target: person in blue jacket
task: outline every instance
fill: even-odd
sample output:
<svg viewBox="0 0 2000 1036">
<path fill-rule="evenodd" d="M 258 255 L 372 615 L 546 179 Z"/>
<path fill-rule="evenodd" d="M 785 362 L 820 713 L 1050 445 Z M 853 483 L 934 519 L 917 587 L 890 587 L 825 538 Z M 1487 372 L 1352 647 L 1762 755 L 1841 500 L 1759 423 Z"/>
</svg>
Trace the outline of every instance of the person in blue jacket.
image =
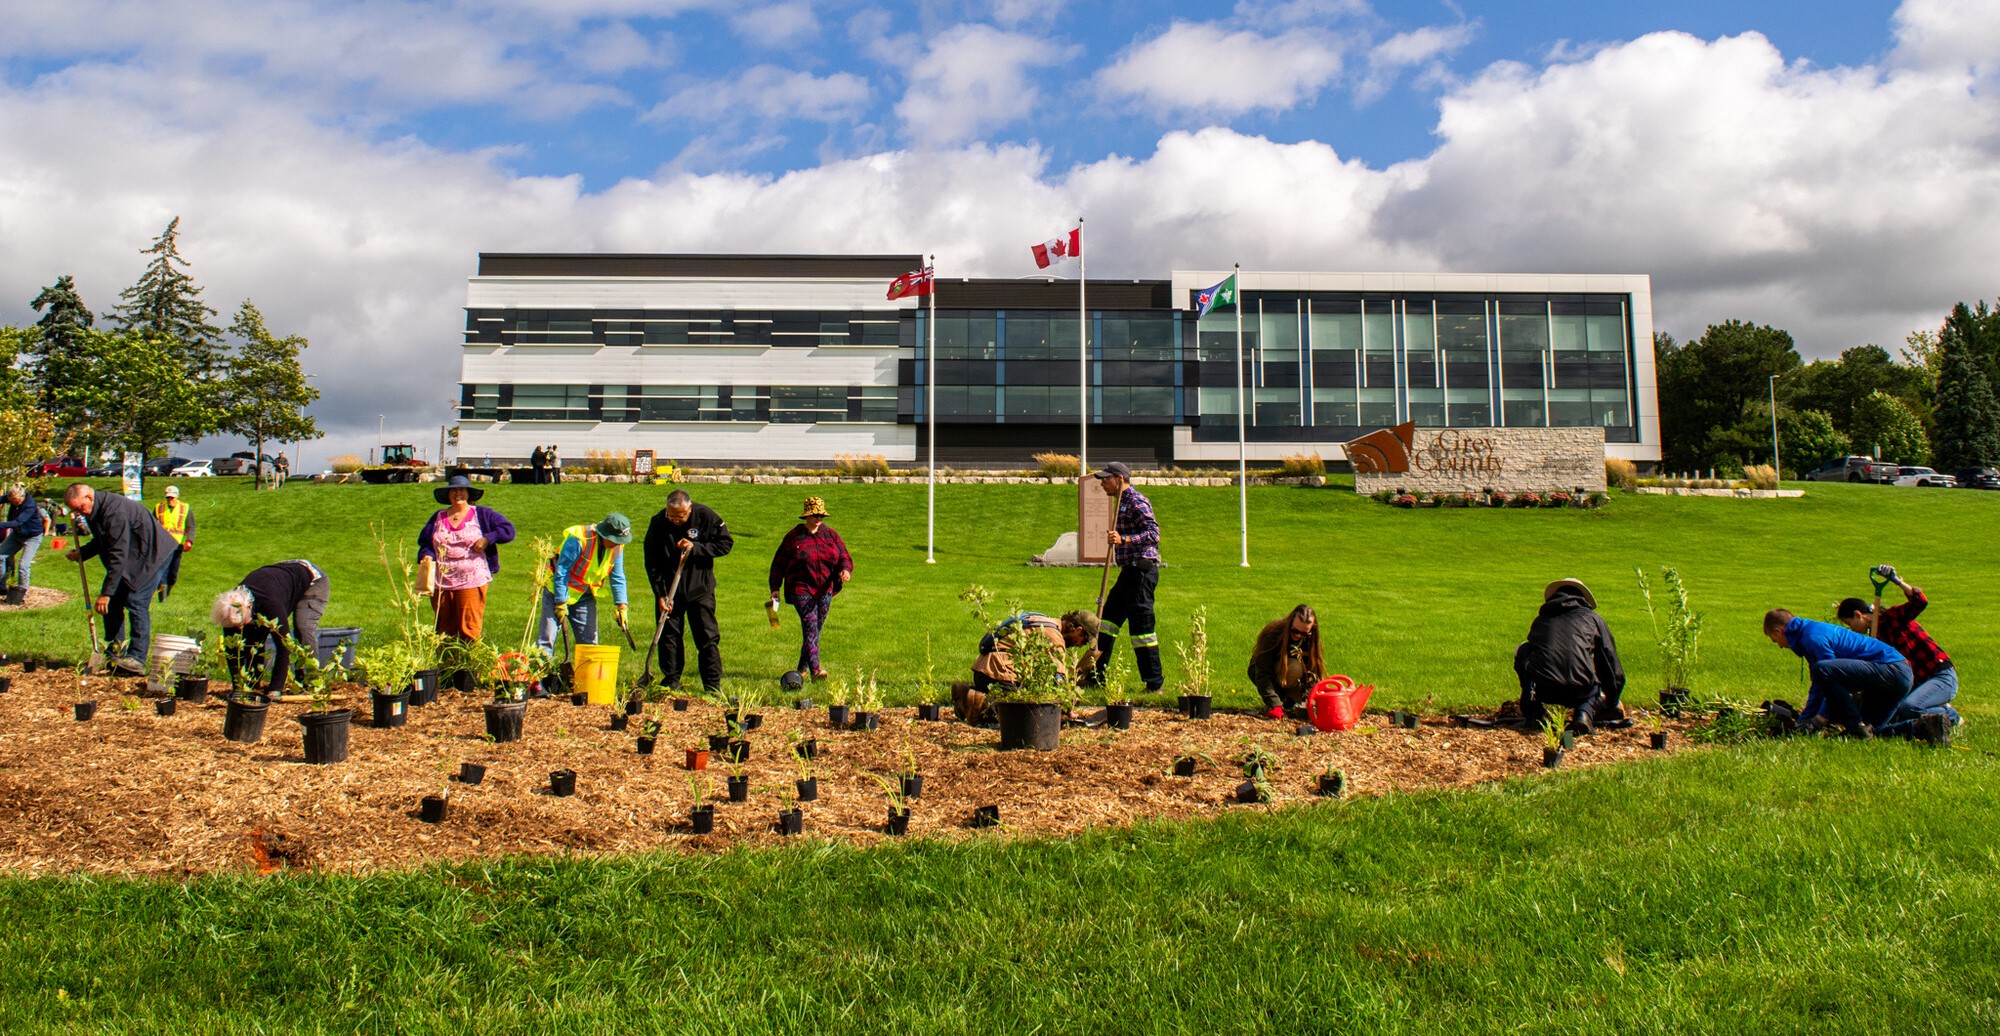
<svg viewBox="0 0 2000 1036">
<path fill-rule="evenodd" d="M 0 542 L 0 592 L 6 593 L 9 604 L 21 604 L 25 599 L 25 591 L 30 586 L 31 568 L 45 530 L 45 520 L 39 505 L 25 485 L 17 483 L 7 488 L 2 499 L 8 506 L 7 520 L 0 523 L 0 534 L 4 534 L 4 542 Z M 13 589 L 8 588 L 4 569 L 9 559 L 17 558 Z"/>
<path fill-rule="evenodd" d="M 1910 693 L 1913 671 L 1907 659 L 1891 645 L 1840 626 L 1801 618 L 1784 609 L 1773 609 L 1764 616 L 1763 631 L 1778 646 L 1787 648 L 1807 661 L 1810 675 L 1808 697 L 1797 719 L 1798 729 L 1811 733 L 1837 723 L 1846 735 L 1865 738 L 1872 736 L 1863 716 L 1883 716 Z"/>
</svg>

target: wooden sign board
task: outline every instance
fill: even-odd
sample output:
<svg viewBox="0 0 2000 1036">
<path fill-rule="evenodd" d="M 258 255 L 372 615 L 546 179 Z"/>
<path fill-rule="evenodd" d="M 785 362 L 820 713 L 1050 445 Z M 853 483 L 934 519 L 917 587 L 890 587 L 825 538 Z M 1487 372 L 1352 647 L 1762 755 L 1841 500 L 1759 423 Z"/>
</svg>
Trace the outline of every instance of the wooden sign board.
<svg viewBox="0 0 2000 1036">
<path fill-rule="evenodd" d="M 1116 499 L 1106 495 L 1099 480 L 1088 474 L 1078 479 L 1078 553 L 1080 563 L 1102 565 L 1110 548 L 1106 537 L 1115 524 Z"/>
<path fill-rule="evenodd" d="M 641 449 L 634 452 L 632 473 L 635 477 L 646 478 L 652 475 L 655 468 L 654 451 L 650 449 Z"/>
</svg>

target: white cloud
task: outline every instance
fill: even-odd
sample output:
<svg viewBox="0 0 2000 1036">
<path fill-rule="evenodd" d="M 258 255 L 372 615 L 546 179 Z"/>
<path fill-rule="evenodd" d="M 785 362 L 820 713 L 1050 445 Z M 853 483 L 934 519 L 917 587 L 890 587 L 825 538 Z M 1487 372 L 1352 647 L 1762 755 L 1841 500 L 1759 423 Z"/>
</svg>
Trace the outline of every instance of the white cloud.
<svg viewBox="0 0 2000 1036">
<path fill-rule="evenodd" d="M 2000 73 L 2000 19 L 1989 0 L 1905 0 L 1893 17 L 1900 60 L 1923 67 L 1968 70 L 1984 77 Z"/>
<path fill-rule="evenodd" d="M 740 10 L 730 16 L 731 23 L 740 36 L 763 45 L 775 47 L 796 43 L 819 33 L 820 26 L 811 4 L 802 0 Z"/>
<path fill-rule="evenodd" d="M 1001 25 L 1014 26 L 1026 23 L 1049 23 L 1067 6 L 1068 0 L 993 0 L 993 19 Z"/>
<path fill-rule="evenodd" d="M 1217 24 L 1176 22 L 1160 35 L 1129 48 L 1097 75 L 1098 89 L 1109 97 L 1136 101 L 1165 121 L 1185 113 L 1231 116 L 1254 111 L 1284 111 L 1310 101 L 1341 73 L 1341 47 L 1335 38 L 1316 29 L 1292 29 L 1271 37 L 1247 31 L 1229 31 Z"/>
<path fill-rule="evenodd" d="M 613 22 L 587 31 L 567 48 L 570 59 L 592 73 L 605 75 L 664 65 L 671 60 L 672 40 L 664 35 L 648 37 L 624 22 Z"/>
<path fill-rule="evenodd" d="M 647 117 L 652 120 L 679 119 L 710 122 L 729 120 L 748 114 L 765 119 L 799 118 L 821 122 L 856 118 L 865 107 L 872 92 L 864 79 L 851 73 L 836 73 L 821 77 L 807 72 L 762 65 L 749 68 L 733 80 L 705 82 L 681 91 L 652 110 Z"/>
<path fill-rule="evenodd" d="M 1075 48 L 1037 37 L 981 25 L 962 25 L 941 33 L 909 69 L 909 89 L 895 109 L 911 136 L 924 144 L 948 144 L 973 139 L 994 128 L 1017 121 L 1034 111 L 1040 96 L 1034 70 L 1063 65 L 1075 52 Z"/>
<path fill-rule="evenodd" d="M 1368 72 L 1354 90 L 1358 104 L 1367 104 L 1383 95 L 1402 72 L 1412 68 L 1421 68 L 1420 82 L 1440 82 L 1450 77 L 1441 59 L 1469 44 L 1477 34 L 1477 26 L 1470 22 L 1447 26 L 1430 26 L 1396 34 L 1369 49 Z"/>
</svg>

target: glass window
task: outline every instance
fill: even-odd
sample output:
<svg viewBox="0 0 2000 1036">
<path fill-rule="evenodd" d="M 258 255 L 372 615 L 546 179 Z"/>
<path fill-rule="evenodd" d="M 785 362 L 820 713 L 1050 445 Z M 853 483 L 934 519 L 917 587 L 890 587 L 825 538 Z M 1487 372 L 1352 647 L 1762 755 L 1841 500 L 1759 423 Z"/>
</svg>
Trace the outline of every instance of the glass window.
<svg viewBox="0 0 2000 1036">
<path fill-rule="evenodd" d="M 1029 360 L 1052 359 L 1056 354 L 1056 346 L 1051 337 L 1054 323 L 1045 315 L 1022 313 L 1010 313 L 1005 316 L 1005 358 L 1012 360 Z M 1075 325 L 1071 322 L 1068 329 L 1074 333 Z M 1069 344 L 1073 349 L 1076 343 L 1072 337 Z M 1075 356 L 1073 351 L 1067 355 Z"/>
<path fill-rule="evenodd" d="M 1463 300 L 1441 300 L 1436 303 L 1438 346 L 1446 364 L 1445 383 L 1448 389 L 1464 390 L 1484 387 L 1488 384 L 1486 310 L 1485 301 Z"/>
<path fill-rule="evenodd" d="M 1233 417 L 1237 412 L 1238 389 L 1234 386 L 1220 387 L 1205 387 L 1199 389 L 1198 398 L 1199 414 L 1205 418 L 1219 415 Z"/>
<path fill-rule="evenodd" d="M 898 391 L 896 386 L 861 386 L 850 390 L 850 404 L 858 404 L 858 420 L 864 422 L 894 423 L 897 419 Z"/>
<path fill-rule="evenodd" d="M 1549 424 L 1553 427 L 1580 427 L 1594 424 L 1588 390 L 1580 388 L 1553 388 L 1548 391 Z"/>
<path fill-rule="evenodd" d="M 1493 425 L 1491 399 L 1486 389 L 1465 389 L 1453 387 L 1446 390 L 1446 411 L 1450 427 L 1484 427 Z"/>
<path fill-rule="evenodd" d="M 857 344 L 892 346 L 899 345 L 901 319 L 886 315 L 868 314 L 855 320 L 851 325 L 851 341 Z"/>
<path fill-rule="evenodd" d="M 937 331 L 938 359 L 992 360 L 998 357 L 997 340 L 997 320 L 991 315 L 939 315 Z"/>
<path fill-rule="evenodd" d="M 485 420 L 499 420 L 499 388 L 497 384 L 480 383 L 462 385 L 461 404 L 461 418 Z"/>
<path fill-rule="evenodd" d="M 1362 347 L 1362 318 L 1358 301 L 1345 303 L 1320 301 L 1310 302 L 1309 331 L 1310 348 L 1314 351 L 1359 351 Z"/>
<path fill-rule="evenodd" d="M 1587 329 L 1588 349 L 1593 352 L 1623 352 L 1625 348 L 1623 316 L 1615 315 L 1592 315 L 1584 318 Z"/>
<path fill-rule="evenodd" d="M 1444 427 L 1446 423 L 1444 403 L 1445 394 L 1443 389 L 1432 387 L 1411 387 L 1408 391 L 1409 419 L 1422 427 Z"/>
<path fill-rule="evenodd" d="M 1507 387 L 1502 392 L 1502 413 L 1504 424 L 1508 427 L 1546 427 L 1547 420 L 1540 388 L 1521 388 Z"/>
<path fill-rule="evenodd" d="M 589 387 L 580 385 L 514 385 L 510 420 L 589 420 Z"/>
<path fill-rule="evenodd" d="M 1315 387 L 1313 391 L 1313 420 L 1315 425 L 1326 426 L 1353 427 L 1360 425 L 1360 413 L 1357 393 L 1352 389 L 1331 389 Z"/>
<path fill-rule="evenodd" d="M 684 345 L 689 343 L 688 324 L 677 323 L 644 323 L 643 342 L 647 345 Z"/>
<path fill-rule="evenodd" d="M 1301 398 L 1298 388 L 1258 388 L 1253 390 L 1254 422 L 1261 427 L 1298 427 L 1302 425 Z"/>
<path fill-rule="evenodd" d="M 848 389 L 843 386 L 772 386 L 769 391 L 769 420 L 773 423 L 799 423 L 844 422 L 847 416 Z M 732 410 L 741 409 L 742 400 L 732 400 Z"/>
<path fill-rule="evenodd" d="M 1399 423 L 1394 392 L 1393 388 L 1371 388 L 1365 387 L 1358 390 L 1360 413 L 1359 427 L 1367 428 L 1392 426 Z"/>
<path fill-rule="evenodd" d="M 1300 340 L 1296 302 L 1289 300 L 1265 299 L 1259 302 L 1260 311 L 1259 324 L 1261 357 L 1266 362 L 1295 362 L 1299 359 Z"/>
</svg>

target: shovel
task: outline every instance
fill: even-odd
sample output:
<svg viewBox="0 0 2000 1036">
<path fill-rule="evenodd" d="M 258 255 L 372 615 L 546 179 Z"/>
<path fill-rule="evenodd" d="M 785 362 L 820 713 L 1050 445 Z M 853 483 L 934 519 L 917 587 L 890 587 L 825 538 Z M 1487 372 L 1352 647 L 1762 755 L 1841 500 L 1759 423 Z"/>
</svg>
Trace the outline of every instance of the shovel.
<svg viewBox="0 0 2000 1036">
<path fill-rule="evenodd" d="M 1107 543 L 1105 560 L 1101 575 L 1099 593 L 1097 597 L 1095 614 L 1102 620 L 1104 604 L 1108 589 L 1108 577 L 1115 557 L 1116 547 Z M 1112 514 L 1112 523 L 1115 528 L 1117 506 L 1114 502 L 1111 508 Z"/>
<path fill-rule="evenodd" d="M 634 689 L 651 684 L 650 666 L 663 632 L 665 623 L 670 614 L 688 555 L 684 552 L 680 558 L 664 599 L 664 606 L 658 609 L 659 615 L 654 633 L 647 651 L 641 677 Z"/>
<path fill-rule="evenodd" d="M 93 598 L 89 590 L 87 570 L 81 558 L 78 562 L 83 602 L 90 634 L 92 649 L 88 664 L 92 671 L 102 670 L 106 662 L 98 632 Z"/>
<path fill-rule="evenodd" d="M 1893 569 L 1885 565 L 1869 569 L 1868 576 L 1874 588 L 1874 605 L 1869 617 L 1869 634 L 1871 638 L 1877 637 L 1877 628 L 1884 590 L 1894 576 L 1884 576 L 1883 569 L 1893 573 Z"/>
</svg>

